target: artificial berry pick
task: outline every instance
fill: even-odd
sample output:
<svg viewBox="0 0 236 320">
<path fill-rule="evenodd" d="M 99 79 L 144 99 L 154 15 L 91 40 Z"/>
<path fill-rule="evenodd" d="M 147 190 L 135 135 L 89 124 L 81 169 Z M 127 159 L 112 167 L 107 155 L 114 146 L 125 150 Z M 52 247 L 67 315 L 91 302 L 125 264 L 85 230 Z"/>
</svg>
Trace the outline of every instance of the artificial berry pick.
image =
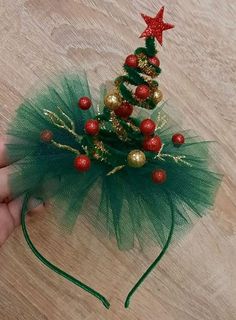
<svg viewBox="0 0 236 320">
<path fill-rule="evenodd" d="M 143 37 L 147 38 L 150 37 L 155 37 L 159 43 L 161 45 L 162 45 L 163 39 L 163 34 L 162 36 L 163 31 L 173 28 L 174 28 L 174 25 L 167 23 L 166 23 L 163 21 L 164 5 L 159 11 L 155 17 L 153 18 L 143 14 L 141 14 L 147 25 L 148 25 L 144 32 L 141 34 L 140 38 Z"/>
</svg>

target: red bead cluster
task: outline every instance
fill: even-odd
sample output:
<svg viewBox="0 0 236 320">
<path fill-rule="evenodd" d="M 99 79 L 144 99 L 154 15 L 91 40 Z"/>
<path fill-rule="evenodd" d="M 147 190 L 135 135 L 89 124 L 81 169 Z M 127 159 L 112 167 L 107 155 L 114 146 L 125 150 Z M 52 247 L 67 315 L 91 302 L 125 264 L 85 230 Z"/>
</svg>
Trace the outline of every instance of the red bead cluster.
<svg viewBox="0 0 236 320">
<path fill-rule="evenodd" d="M 140 130 L 141 132 L 145 137 L 143 141 L 143 149 L 146 151 L 154 152 L 158 153 L 160 151 L 162 144 L 162 142 L 159 136 L 155 135 L 153 136 L 154 133 L 156 128 L 156 125 L 154 121 L 150 119 L 145 119 L 141 122 L 140 126 Z"/>
<path fill-rule="evenodd" d="M 156 127 L 156 125 L 154 121 L 150 119 L 144 119 L 140 124 L 140 131 L 144 136 L 143 145 L 143 149 L 146 151 L 158 153 L 161 149 L 162 145 L 162 142 L 160 137 L 156 135 L 154 135 Z M 167 175 L 165 170 L 161 169 L 157 169 L 152 172 L 152 179 L 154 183 L 160 184 L 165 182 L 167 178 Z M 172 141 L 174 145 L 175 146 L 179 146 L 183 144 L 185 140 L 184 136 L 179 133 L 177 133 L 172 136 Z"/>
<path fill-rule="evenodd" d="M 89 170 L 91 166 L 91 162 L 90 158 L 86 155 L 83 155 L 85 154 L 77 156 L 74 160 L 74 166 L 77 171 L 81 172 L 85 172 Z M 86 121 L 84 128 L 85 132 L 89 135 L 97 135 L 99 132 L 99 124 L 98 120 L 90 119 Z M 92 102 L 90 98 L 86 96 L 84 96 L 79 99 L 78 103 L 78 107 L 82 110 L 87 110 L 92 106 Z"/>
<path fill-rule="evenodd" d="M 127 56 L 125 61 L 125 65 L 132 68 L 137 68 L 138 66 L 138 59 L 137 55 L 133 54 L 131 54 Z M 155 56 L 151 56 L 153 57 L 148 57 L 148 59 L 149 63 L 150 63 L 158 67 L 160 66 L 160 60 Z"/>
</svg>

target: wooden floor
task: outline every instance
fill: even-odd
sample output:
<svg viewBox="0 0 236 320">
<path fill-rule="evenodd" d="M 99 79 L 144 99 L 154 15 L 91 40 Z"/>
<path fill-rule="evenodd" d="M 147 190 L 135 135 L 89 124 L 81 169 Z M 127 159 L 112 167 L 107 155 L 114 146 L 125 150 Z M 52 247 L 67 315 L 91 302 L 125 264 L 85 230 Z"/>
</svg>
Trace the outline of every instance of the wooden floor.
<svg viewBox="0 0 236 320">
<path fill-rule="evenodd" d="M 54 262 L 107 296 L 111 303 L 111 309 L 107 310 L 92 297 L 48 270 L 38 262 L 27 247 L 19 227 L 0 251 L 0 319 L 7 320 L 101 320 L 107 319 L 118 320 L 236 320 L 236 128 L 236 107 L 235 103 L 236 73 L 236 1 L 204 0 L 177 1 L 165 0 L 165 20 L 176 25 L 175 29 L 164 33 L 164 46 L 160 50 L 162 74 L 159 80 L 165 96 L 174 107 L 173 114 L 180 119 L 185 128 L 193 128 L 205 138 L 218 141 L 216 160 L 225 177 L 217 197 L 214 211 L 197 223 L 189 233 L 172 246 L 158 268 L 152 274 L 135 296 L 128 311 L 123 308 L 124 297 L 141 274 L 154 258 L 159 249 L 153 248 L 144 254 L 137 249 L 125 253 L 117 251 L 113 242 L 105 239 L 99 240 L 91 226 L 85 221 L 78 226 L 78 232 L 70 237 L 58 231 L 53 221 L 44 213 L 39 216 L 31 218 L 29 223 L 32 237 L 42 252 Z M 138 37 L 146 26 L 139 13 L 154 15 L 163 3 L 158 0 L 127 1 L 123 0 L 0 0 L 0 131 L 3 135 L 16 107 L 32 86 L 63 70 L 75 70 L 85 68 L 95 97 L 98 93 L 99 87 L 103 82 L 114 79 L 120 72 L 124 58 L 143 42 Z M 56 248 L 48 251 L 48 244 Z"/>
</svg>

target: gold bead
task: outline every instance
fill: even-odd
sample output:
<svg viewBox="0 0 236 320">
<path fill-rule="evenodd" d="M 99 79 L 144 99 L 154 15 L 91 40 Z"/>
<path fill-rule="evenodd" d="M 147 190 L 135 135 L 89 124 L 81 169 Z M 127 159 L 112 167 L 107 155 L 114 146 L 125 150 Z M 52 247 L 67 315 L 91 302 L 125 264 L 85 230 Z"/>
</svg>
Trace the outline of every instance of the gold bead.
<svg viewBox="0 0 236 320">
<path fill-rule="evenodd" d="M 153 95 L 152 97 L 153 101 L 157 104 L 158 103 L 162 100 L 163 96 L 162 92 L 158 89 L 155 89 L 154 93 L 153 91 Z"/>
<path fill-rule="evenodd" d="M 111 93 L 111 94 L 106 95 L 104 100 L 104 104 L 111 110 L 115 110 L 116 109 L 120 106 L 122 102 L 120 97 L 119 94 L 115 93 Z"/>
<path fill-rule="evenodd" d="M 127 161 L 128 159 L 128 164 L 130 167 L 139 168 L 143 166 L 146 162 L 146 157 L 144 153 L 140 150 L 133 150 L 128 154 Z"/>
</svg>

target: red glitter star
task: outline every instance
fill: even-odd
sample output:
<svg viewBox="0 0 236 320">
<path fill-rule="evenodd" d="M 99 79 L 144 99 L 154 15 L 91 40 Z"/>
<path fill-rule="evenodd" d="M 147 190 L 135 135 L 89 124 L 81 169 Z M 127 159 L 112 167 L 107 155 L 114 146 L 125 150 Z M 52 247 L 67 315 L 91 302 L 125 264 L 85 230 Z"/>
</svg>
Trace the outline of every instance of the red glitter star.
<svg viewBox="0 0 236 320">
<path fill-rule="evenodd" d="M 174 25 L 167 23 L 166 23 L 163 21 L 164 5 L 159 11 L 156 16 L 156 17 L 153 18 L 143 14 L 141 14 L 147 25 L 147 27 L 143 33 L 141 34 L 140 38 L 143 37 L 147 38 L 150 37 L 155 37 L 160 44 L 161 46 L 162 44 L 162 35 L 163 31 L 173 28 L 174 28 Z"/>
</svg>

